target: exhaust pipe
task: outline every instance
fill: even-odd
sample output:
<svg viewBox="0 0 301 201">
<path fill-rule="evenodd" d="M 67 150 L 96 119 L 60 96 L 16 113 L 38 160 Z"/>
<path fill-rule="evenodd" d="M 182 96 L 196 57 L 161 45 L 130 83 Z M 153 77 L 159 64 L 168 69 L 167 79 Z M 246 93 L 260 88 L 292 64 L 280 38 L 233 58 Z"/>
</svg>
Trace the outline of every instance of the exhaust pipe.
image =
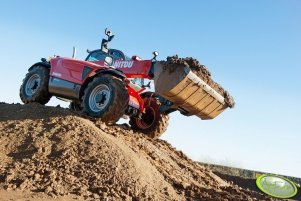
<svg viewBox="0 0 301 201">
<path fill-rule="evenodd" d="M 72 58 L 75 58 L 76 56 L 76 47 L 74 45 L 73 50 Z"/>
</svg>

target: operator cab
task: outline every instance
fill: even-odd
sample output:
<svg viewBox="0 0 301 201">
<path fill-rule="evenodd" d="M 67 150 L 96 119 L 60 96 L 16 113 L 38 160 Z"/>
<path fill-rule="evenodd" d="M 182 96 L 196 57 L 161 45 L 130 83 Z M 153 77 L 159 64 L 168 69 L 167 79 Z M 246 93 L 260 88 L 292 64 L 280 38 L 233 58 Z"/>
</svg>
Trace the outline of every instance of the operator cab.
<svg viewBox="0 0 301 201">
<path fill-rule="evenodd" d="M 112 49 L 108 49 L 108 53 L 105 52 L 100 49 L 99 49 L 92 51 L 88 51 L 89 54 L 85 60 L 88 61 L 92 62 L 99 61 L 104 61 L 105 59 L 105 57 L 110 56 L 112 57 L 113 61 L 120 60 L 131 60 L 128 56 L 124 55 L 120 50 Z"/>
</svg>

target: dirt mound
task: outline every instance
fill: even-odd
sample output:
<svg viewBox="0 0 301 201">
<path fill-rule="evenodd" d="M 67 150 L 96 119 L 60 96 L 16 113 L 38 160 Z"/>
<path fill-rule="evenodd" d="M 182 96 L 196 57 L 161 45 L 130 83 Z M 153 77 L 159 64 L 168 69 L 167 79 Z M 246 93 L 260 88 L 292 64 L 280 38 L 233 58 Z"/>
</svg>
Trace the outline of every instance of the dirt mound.
<svg viewBox="0 0 301 201">
<path fill-rule="evenodd" d="M 47 107 L 36 104 L 25 105 L 15 104 L 0 104 L 0 187 L 9 190 L 29 190 L 33 192 L 42 192 L 51 196 L 57 196 L 71 194 L 81 196 L 91 200 L 232 200 L 269 200 L 262 195 L 229 183 L 214 174 L 209 170 L 186 157 L 182 152 L 178 151 L 165 141 L 152 139 L 139 133 L 135 133 L 125 125 L 107 126 L 101 123 L 96 128 L 95 123 L 77 116 L 67 109 Z"/>
<path fill-rule="evenodd" d="M 188 67 L 199 77 L 210 86 L 225 98 L 225 101 L 227 105 L 231 108 L 235 107 L 235 102 L 233 98 L 229 93 L 228 91 L 224 90 L 224 88 L 220 85 L 214 81 L 212 80 L 210 71 L 209 71 L 207 67 L 201 64 L 198 60 L 191 57 L 181 58 L 179 58 L 176 54 L 175 56 L 167 57 L 167 61 L 161 61 L 161 62 L 165 69 L 172 68 L 170 69 L 175 68 L 178 66 L 183 66 L 183 65 Z"/>
</svg>

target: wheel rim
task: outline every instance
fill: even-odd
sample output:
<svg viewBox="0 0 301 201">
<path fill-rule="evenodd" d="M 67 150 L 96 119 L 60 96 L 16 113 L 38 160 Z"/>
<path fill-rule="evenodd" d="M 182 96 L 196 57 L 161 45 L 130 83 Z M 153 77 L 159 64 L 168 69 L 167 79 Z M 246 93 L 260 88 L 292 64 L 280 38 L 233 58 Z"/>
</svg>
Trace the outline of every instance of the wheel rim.
<svg viewBox="0 0 301 201">
<path fill-rule="evenodd" d="M 90 109 L 94 112 L 99 112 L 103 110 L 108 104 L 111 96 L 111 94 L 110 90 L 108 86 L 103 84 L 99 84 L 101 85 L 96 86 L 91 93 L 89 97 L 89 105 Z"/>
<path fill-rule="evenodd" d="M 28 80 L 25 86 L 25 92 L 27 96 L 31 96 L 35 94 L 40 85 L 41 80 L 39 75 L 37 74 L 33 74 Z"/>
<path fill-rule="evenodd" d="M 155 114 L 156 114 L 154 109 L 152 107 L 148 107 L 150 108 L 147 108 L 145 114 L 142 115 L 141 119 L 136 119 L 136 124 L 142 129 L 146 129 L 151 127 L 155 121 Z"/>
</svg>

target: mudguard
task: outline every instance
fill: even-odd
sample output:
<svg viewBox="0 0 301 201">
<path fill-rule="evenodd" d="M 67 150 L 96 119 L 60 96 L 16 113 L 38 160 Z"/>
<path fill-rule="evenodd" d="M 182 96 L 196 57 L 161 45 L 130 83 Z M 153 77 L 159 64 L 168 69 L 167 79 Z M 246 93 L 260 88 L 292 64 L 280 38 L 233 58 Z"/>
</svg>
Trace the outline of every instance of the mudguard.
<svg viewBox="0 0 301 201">
<path fill-rule="evenodd" d="M 51 67 L 50 63 L 46 62 L 38 62 L 34 64 L 27 70 L 31 70 L 33 67 L 38 66 L 43 66 L 47 68 L 50 68 Z"/>
<path fill-rule="evenodd" d="M 121 71 L 114 69 L 101 69 L 97 71 L 96 72 L 97 76 L 99 74 L 108 74 L 113 75 L 117 77 L 122 79 L 127 77 L 125 75 L 122 71 Z"/>
</svg>

